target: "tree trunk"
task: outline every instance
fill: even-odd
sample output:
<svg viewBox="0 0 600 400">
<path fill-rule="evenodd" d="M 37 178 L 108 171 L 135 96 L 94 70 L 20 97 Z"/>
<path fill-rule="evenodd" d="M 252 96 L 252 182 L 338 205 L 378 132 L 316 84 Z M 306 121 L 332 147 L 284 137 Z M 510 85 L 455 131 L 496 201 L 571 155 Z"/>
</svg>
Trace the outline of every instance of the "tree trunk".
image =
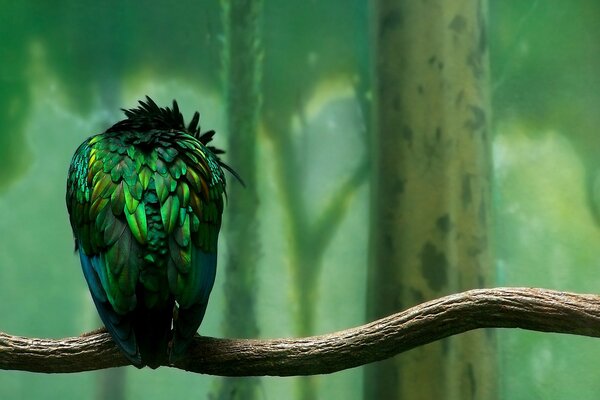
<svg viewBox="0 0 600 400">
<path fill-rule="evenodd" d="M 240 173 L 247 183 L 246 189 L 231 179 L 227 189 L 231 198 L 227 212 L 228 218 L 226 226 L 227 233 L 228 253 L 224 270 L 225 306 L 224 336 L 229 337 L 255 338 L 259 336 L 255 302 L 257 295 L 256 271 L 259 254 L 258 227 L 257 215 L 258 205 L 258 196 L 256 184 L 256 143 L 261 104 L 260 88 L 261 74 L 261 49 L 259 35 L 259 22 L 262 6 L 262 0 L 222 0 L 225 32 L 225 46 L 223 60 L 225 72 L 225 92 L 229 140 L 227 157 L 232 167 Z M 225 378 L 219 387 L 218 399 L 254 399 L 259 380 L 255 378 Z"/>
<path fill-rule="evenodd" d="M 370 320 L 452 292 L 490 285 L 492 276 L 490 224 L 490 172 L 488 78 L 485 0 L 423 1 L 377 0 L 375 14 L 376 30 L 375 155 L 367 313 Z M 365 398 L 408 399 L 492 399 L 496 393 L 495 368 L 495 339 L 491 331 L 479 331 L 441 341 L 415 350 L 403 356 L 367 367 L 365 377 Z"/>
</svg>

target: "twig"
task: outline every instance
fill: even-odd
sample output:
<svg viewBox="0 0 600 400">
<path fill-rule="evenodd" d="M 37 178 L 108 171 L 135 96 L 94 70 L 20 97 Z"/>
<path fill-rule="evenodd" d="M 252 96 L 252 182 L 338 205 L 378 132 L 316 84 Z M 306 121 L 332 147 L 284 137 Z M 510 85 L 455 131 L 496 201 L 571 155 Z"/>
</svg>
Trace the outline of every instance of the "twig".
<svg viewBox="0 0 600 400">
<path fill-rule="evenodd" d="M 219 339 L 207 337 L 196 337 L 187 357 L 170 366 L 194 372 L 226 376 L 284 376 L 326 374 L 378 361 L 443 338 L 478 328 L 514 328 L 600 337 L 600 296 L 584 295 L 543 289 L 523 288 L 494 288 L 472 290 L 436 299 L 362 326 L 326 335 L 295 339 L 249 340 L 245 339 Z M 52 373 L 78 372 L 126 365 L 127 361 L 120 353 L 106 333 L 94 333 L 83 336 L 58 340 L 24 338 L 0 333 L 0 369 Z"/>
</svg>

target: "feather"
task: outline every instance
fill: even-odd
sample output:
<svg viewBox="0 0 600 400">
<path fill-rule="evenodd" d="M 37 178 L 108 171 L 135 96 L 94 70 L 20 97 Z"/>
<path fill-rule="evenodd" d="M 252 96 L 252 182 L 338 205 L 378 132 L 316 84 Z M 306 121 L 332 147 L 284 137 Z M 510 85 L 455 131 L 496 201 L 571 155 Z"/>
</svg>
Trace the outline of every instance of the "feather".
<svg viewBox="0 0 600 400">
<path fill-rule="evenodd" d="M 143 167 L 145 168 L 142 168 L 139 174 L 139 179 L 141 183 L 142 189 L 143 190 L 149 189 L 148 188 L 148 187 L 150 180 L 152 176 L 152 170 L 147 167 Z"/>
<path fill-rule="evenodd" d="M 112 212 L 116 215 L 121 215 L 123 212 L 125 204 L 125 192 L 123 188 L 123 182 L 120 182 L 115 188 L 111 196 L 111 206 Z"/>
<path fill-rule="evenodd" d="M 201 115 L 197 112 L 195 112 L 192 119 L 189 124 L 187 130 L 190 133 L 195 134 L 196 132 L 200 116 Z"/>
<path fill-rule="evenodd" d="M 177 196 L 180 200 L 180 203 L 182 208 L 187 208 L 189 204 L 190 198 L 190 193 L 188 185 L 184 182 L 179 182 L 177 186 Z"/>
<path fill-rule="evenodd" d="M 168 234 L 172 233 L 174 228 L 176 224 L 177 217 L 179 213 L 179 200 L 177 196 L 172 195 L 167 197 L 165 201 L 162 205 L 160 210 L 163 224 L 165 230 Z"/>
<path fill-rule="evenodd" d="M 141 204 L 136 208 L 134 213 L 130 213 L 129 211 L 125 212 L 126 219 L 129 227 L 133 235 L 137 241 L 141 244 L 145 244 L 147 236 L 147 224 L 146 213 L 144 204 Z"/>
<path fill-rule="evenodd" d="M 124 186 L 123 189 L 125 204 L 125 209 L 127 213 L 132 214 L 135 212 L 139 204 L 139 200 L 134 197 L 131 193 L 127 184 L 123 182 Z"/>
<path fill-rule="evenodd" d="M 126 224 L 114 217 L 111 211 L 108 215 L 113 217 L 112 218 L 111 222 L 105 225 L 104 232 L 104 242 L 106 246 L 111 246 L 120 238 L 128 224 Z"/>
</svg>

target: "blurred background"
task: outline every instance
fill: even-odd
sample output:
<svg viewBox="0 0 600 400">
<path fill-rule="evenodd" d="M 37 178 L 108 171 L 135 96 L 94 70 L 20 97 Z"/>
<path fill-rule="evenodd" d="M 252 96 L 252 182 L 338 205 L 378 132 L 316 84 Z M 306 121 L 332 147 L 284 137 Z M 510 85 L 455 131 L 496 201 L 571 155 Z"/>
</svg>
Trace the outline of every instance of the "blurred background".
<svg viewBox="0 0 600 400">
<path fill-rule="evenodd" d="M 385 86 L 395 86 L 384 70 L 388 29 L 411 29 L 411 9 L 401 0 L 178 1 L 68 1 L 44 2 L 25 0 L 18 2 L 0 1 L 0 294 L 0 331 L 21 336 L 56 338 L 79 335 L 100 325 L 79 266 L 64 201 L 67 169 L 73 152 L 86 137 L 101 132 L 123 116 L 119 109 L 132 107 L 147 94 L 164 107 L 176 98 L 186 119 L 199 109 L 202 130 L 216 129 L 216 146 L 227 149 L 224 159 L 245 178 L 246 190 L 229 176 L 229 200 L 222 229 L 217 280 L 200 334 L 210 336 L 273 338 L 323 334 L 363 324 L 382 313 L 373 299 L 386 291 L 377 284 L 380 189 L 386 185 L 378 148 L 384 142 Z M 451 42 L 470 31 L 479 59 L 469 58 L 479 105 L 469 107 L 475 117 L 465 127 L 485 133 L 476 153 L 483 161 L 485 214 L 494 216 L 483 225 L 487 261 L 479 263 L 479 284 L 460 284 L 460 267 L 433 246 L 423 248 L 421 270 L 405 264 L 407 280 L 425 278 L 433 292 L 406 285 L 401 289 L 412 294 L 392 301 L 395 312 L 439 295 L 476 287 L 528 286 L 586 293 L 600 292 L 600 153 L 600 112 L 600 3 L 594 0 L 559 1 L 467 0 L 460 2 L 465 18 L 442 11 L 439 27 L 452 30 L 455 38 L 435 26 L 443 1 L 434 1 L 418 14 L 420 21 L 431 21 L 430 34 L 400 46 L 419 48 L 438 33 Z M 165 399 L 340 399 L 397 398 L 403 377 L 378 380 L 397 367 L 407 369 L 436 344 L 398 356 L 387 364 L 307 378 L 223 378 L 193 374 L 168 368 L 137 370 L 132 367 L 65 375 L 48 375 L 3 370 L 0 376 L 0 399 Z M 485 349 L 466 368 L 471 397 L 490 392 L 498 399 L 596 399 L 600 386 L 597 370 L 600 346 L 596 339 L 516 330 L 489 331 Z M 438 384 L 436 376 L 448 377 L 460 358 L 442 365 L 443 370 L 415 376 L 413 398 L 429 398 L 419 388 Z M 419 130 L 399 128 L 394 132 L 411 145 L 419 140 Z M 428 55 L 422 62 L 451 69 L 453 54 L 446 54 L 443 63 Z M 444 233 L 462 222 L 440 217 L 436 225 Z M 443 353 L 452 353 L 453 341 L 442 342 Z M 404 180 L 397 181 L 396 196 L 405 189 Z M 414 91 L 427 96 L 427 84 Z M 409 230 L 400 218 L 397 230 Z M 453 393 L 444 398 L 470 398 Z M 419 51 L 401 53 L 408 59 Z M 408 204 L 418 211 L 420 202 Z"/>
</svg>

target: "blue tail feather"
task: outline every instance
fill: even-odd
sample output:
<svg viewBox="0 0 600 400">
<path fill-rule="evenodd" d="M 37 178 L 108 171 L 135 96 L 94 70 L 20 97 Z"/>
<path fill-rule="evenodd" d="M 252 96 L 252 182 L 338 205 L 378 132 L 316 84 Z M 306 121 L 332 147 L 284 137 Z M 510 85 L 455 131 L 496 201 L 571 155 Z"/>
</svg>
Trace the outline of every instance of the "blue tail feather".
<svg viewBox="0 0 600 400">
<path fill-rule="evenodd" d="M 113 339 L 126 356 L 135 366 L 139 368 L 143 367 L 143 363 L 138 348 L 132 325 L 131 317 L 117 314 L 113 309 L 108 300 L 100 278 L 101 273 L 104 269 L 104 262 L 100 256 L 95 256 L 91 257 L 87 256 L 80 245 L 79 252 L 83 272 L 88 285 L 95 305 L 102 321 Z"/>
<path fill-rule="evenodd" d="M 190 304 L 179 304 L 178 316 L 174 323 L 173 345 L 171 358 L 176 359 L 182 356 L 186 351 L 193 337 L 196 333 L 205 315 L 209 297 L 214 284 L 216 273 L 217 257 L 217 253 L 206 253 L 198 248 L 194 247 L 192 254 L 192 268 L 195 274 L 193 283 L 196 295 Z"/>
</svg>

